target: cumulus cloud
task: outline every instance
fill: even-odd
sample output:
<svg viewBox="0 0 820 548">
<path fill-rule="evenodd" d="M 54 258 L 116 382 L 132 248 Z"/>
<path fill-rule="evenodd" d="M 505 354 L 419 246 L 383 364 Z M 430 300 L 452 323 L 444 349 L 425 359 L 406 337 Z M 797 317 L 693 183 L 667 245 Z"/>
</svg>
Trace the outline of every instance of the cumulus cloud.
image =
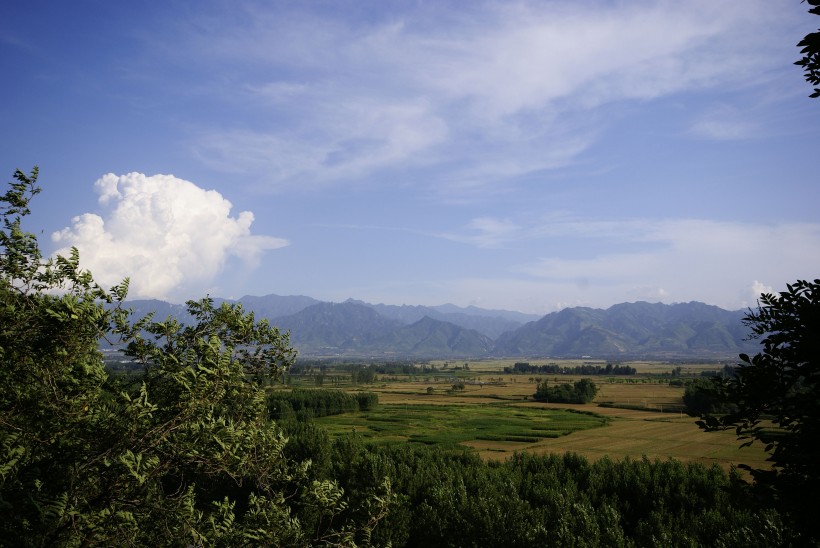
<svg viewBox="0 0 820 548">
<path fill-rule="evenodd" d="M 103 214 L 87 213 L 74 218 L 71 226 L 53 234 L 52 239 L 61 248 L 55 253 L 66 255 L 71 246 L 79 248 L 82 267 L 91 270 L 98 282 L 111 286 L 126 277 L 131 279 L 130 298 L 171 298 L 198 296 L 225 266 L 230 257 L 236 257 L 252 267 L 264 251 L 279 248 L 289 244 L 285 239 L 251 234 L 250 228 L 254 220 L 253 212 L 243 211 L 236 217 L 231 216 L 232 204 L 216 191 L 203 189 L 191 182 L 168 175 L 149 176 L 139 173 L 120 175 L 109 173 L 97 180 L 95 186 Z"/>
<path fill-rule="evenodd" d="M 773 294 L 775 293 L 774 289 L 770 286 L 763 283 L 755 279 L 751 288 L 751 294 L 755 299 L 759 298 L 763 294 Z"/>
</svg>

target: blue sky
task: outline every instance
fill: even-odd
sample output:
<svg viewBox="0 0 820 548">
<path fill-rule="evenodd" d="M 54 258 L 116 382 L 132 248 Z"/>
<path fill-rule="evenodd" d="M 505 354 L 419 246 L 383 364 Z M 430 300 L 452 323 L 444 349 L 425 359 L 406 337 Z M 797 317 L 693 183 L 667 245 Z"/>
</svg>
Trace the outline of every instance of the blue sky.
<svg viewBox="0 0 820 548">
<path fill-rule="evenodd" d="M 178 302 L 191 297 L 302 294 L 333 302 L 352 298 L 392 304 L 456 304 L 546 313 L 568 306 L 606 307 L 624 301 L 679 302 L 698 300 L 732 309 L 753 305 L 758 292 L 820 275 L 820 186 L 817 182 L 820 106 L 797 66 L 797 42 L 820 23 L 798 1 L 746 0 L 528 2 L 360 1 L 45 2 L 11 0 L 0 5 L 0 120 L 0 167 L 9 180 L 14 169 L 40 165 L 42 188 L 26 228 L 39 233 L 47 254 L 78 246 L 83 263 L 106 285 L 130 275 L 133 297 L 156 297 Z"/>
</svg>

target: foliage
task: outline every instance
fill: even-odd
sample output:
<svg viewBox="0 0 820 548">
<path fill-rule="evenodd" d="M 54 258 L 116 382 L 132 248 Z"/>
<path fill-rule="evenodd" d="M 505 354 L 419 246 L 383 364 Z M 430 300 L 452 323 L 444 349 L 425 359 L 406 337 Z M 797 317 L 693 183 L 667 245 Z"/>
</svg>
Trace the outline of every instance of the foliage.
<svg viewBox="0 0 820 548">
<path fill-rule="evenodd" d="M 573 403 L 577 404 L 588 403 L 592 401 L 597 393 L 597 388 L 593 381 L 589 379 L 582 379 L 570 385 L 569 383 L 558 384 L 550 387 L 546 381 L 540 382 L 534 396 L 536 400 L 540 401 L 560 403 Z"/>
<path fill-rule="evenodd" d="M 723 413 L 727 413 L 737 409 L 726 401 L 725 386 L 718 377 L 711 377 L 709 378 L 699 378 L 688 381 L 685 385 L 685 390 L 683 398 L 687 411 L 690 415 L 697 416 L 708 414 Z"/>
<path fill-rule="evenodd" d="M 761 487 L 770 487 L 777 498 L 792 515 L 806 517 L 816 502 L 814 496 L 820 486 L 817 464 L 820 460 L 820 334 L 820 278 L 810 282 L 802 279 L 786 286 L 788 290 L 775 294 L 762 294 L 757 311 L 750 310 L 744 321 L 751 329 L 753 337 L 761 338 L 763 350 L 753 357 L 743 354 L 733 377 L 723 382 L 727 402 L 736 406 L 738 410 L 722 417 L 705 416 L 700 426 L 710 429 L 735 428 L 737 434 L 749 444 L 756 440 L 765 443 L 774 467 L 773 471 L 758 470 L 753 473 Z M 768 424 L 776 426 L 774 436 Z M 801 518 L 797 522 L 808 523 Z"/>
<path fill-rule="evenodd" d="M 365 367 L 357 366 L 352 369 L 351 376 L 351 382 L 354 384 L 370 384 L 376 381 L 375 367 L 371 366 Z"/>
<path fill-rule="evenodd" d="M 121 304 L 127 294 L 128 280 L 106 292 L 80 266 L 76 249 L 66 258 L 43 259 L 35 236 L 23 231 L 20 220 L 29 213 L 29 202 L 38 192 L 36 167 L 29 176 L 18 170 L 2 202 L 3 228 L 0 232 L 0 426 L 0 538 L 5 545 L 23 546 L 266 545 L 348 544 L 366 539 L 390 501 L 389 485 L 380 481 L 379 494 L 359 493 L 365 509 L 358 523 L 340 518 L 348 506 L 342 488 L 330 478 L 309 479 L 309 463 L 290 462 L 285 456 L 286 438 L 267 417 L 263 386 L 278 377 L 295 358 L 286 335 L 233 305 L 214 306 L 210 299 L 187 303 L 193 323 L 185 327 L 172 319 L 155 323 L 150 316 L 133 323 Z M 127 386 L 108 376 L 97 344 L 104 336 L 127 343 L 127 353 L 145 367 L 140 382 Z"/>
<path fill-rule="evenodd" d="M 820 30 L 817 32 L 807 34 L 796 46 L 801 48 L 803 57 L 794 64 L 803 67 L 806 81 L 814 86 L 820 86 Z M 804 0 L 813 7 L 809 9 L 809 13 L 820 15 L 820 0 Z M 812 98 L 820 97 L 820 88 L 815 87 L 813 93 L 809 96 Z"/>
<path fill-rule="evenodd" d="M 266 403 L 270 417 L 275 420 L 286 418 L 293 416 L 300 420 L 316 417 L 320 417 L 358 411 L 367 411 L 374 408 L 378 405 L 378 395 L 371 392 L 359 392 L 352 394 L 337 390 L 317 390 L 295 389 L 291 391 L 273 391 L 267 397 Z"/>
<path fill-rule="evenodd" d="M 634 375 L 638 372 L 632 366 L 608 363 L 604 366 L 584 364 L 572 367 L 555 364 L 533 365 L 527 362 L 517 362 L 511 367 L 505 367 L 503 372 L 513 374 L 530 374 L 534 373 L 547 374 L 564 374 L 580 376 L 581 375 Z"/>
<path fill-rule="evenodd" d="M 552 455 L 517 454 L 505 462 L 485 462 L 473 453 L 409 445 L 379 446 L 363 445 L 357 435 L 333 442 L 330 472 L 348 492 L 356 493 L 373 487 L 373 478 L 390 476 L 399 499 L 395 507 L 373 534 L 374 544 L 396 546 L 477 546 L 488 547 L 543 546 L 787 546 L 793 539 L 775 510 L 754 507 L 752 498 L 737 474 L 728 474 L 716 466 L 709 467 L 672 461 L 627 460 L 616 462 L 605 458 L 593 463 L 576 454 Z"/>
</svg>

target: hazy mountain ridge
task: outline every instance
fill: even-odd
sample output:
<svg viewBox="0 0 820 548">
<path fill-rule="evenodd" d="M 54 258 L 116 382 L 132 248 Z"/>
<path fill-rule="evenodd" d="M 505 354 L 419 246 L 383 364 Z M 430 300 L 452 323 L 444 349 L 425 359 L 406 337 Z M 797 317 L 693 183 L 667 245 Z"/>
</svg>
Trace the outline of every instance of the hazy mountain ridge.
<svg viewBox="0 0 820 548">
<path fill-rule="evenodd" d="M 253 296 L 247 295 L 240 298 L 237 302 L 240 302 L 246 310 L 253 311 L 257 316 L 270 319 L 291 315 L 299 312 L 310 306 L 323 302 L 310 297 L 300 295 L 296 296 L 281 296 L 273 294 L 263 296 Z"/>
<path fill-rule="evenodd" d="M 381 350 L 386 353 L 394 353 L 398 355 L 408 355 L 431 358 L 458 357 L 469 357 L 485 355 L 493 349 L 493 340 L 475 330 L 464 328 L 449 322 L 442 321 L 427 316 L 408 326 L 403 327 L 389 334 L 380 341 Z"/>
<path fill-rule="evenodd" d="M 566 357 L 588 355 L 599 357 L 645 357 L 735 355 L 745 351 L 754 351 L 758 345 L 755 341 L 747 341 L 748 331 L 742 323 L 743 311 L 726 311 L 718 307 L 696 302 L 672 304 L 638 302 L 617 304 L 605 310 L 580 307 L 567 309 L 547 315 L 512 332 L 505 333 L 497 339 L 493 354 L 499 356 L 543 356 Z"/>
<path fill-rule="evenodd" d="M 519 328 L 527 322 L 537 320 L 539 316 L 517 312 L 500 310 L 486 310 L 475 307 L 463 308 L 448 304 L 431 307 L 419 305 L 396 305 L 372 304 L 356 300 L 350 299 L 345 302 L 351 302 L 372 308 L 386 317 L 398 320 L 406 324 L 412 324 L 426 317 L 452 323 L 458 326 L 474 330 L 494 340 L 503 333 Z"/>
<path fill-rule="evenodd" d="M 280 328 L 291 332 L 291 341 L 302 353 L 319 354 L 357 351 L 368 352 L 382 339 L 392 332 L 402 327 L 400 322 L 382 316 L 369 307 L 347 302 L 345 303 L 320 303 L 312 305 L 292 315 L 276 318 L 275 322 Z"/>
<path fill-rule="evenodd" d="M 305 356 L 346 355 L 350 356 L 439 358 L 456 357 L 591 357 L 604 359 L 693 357 L 733 357 L 742 352 L 756 352 L 758 342 L 745 340 L 749 332 L 741 321 L 745 311 L 729 311 L 699 302 L 672 304 L 640 302 L 616 304 L 607 309 L 580 307 L 564 309 L 523 324 L 514 318 L 524 319 L 529 316 L 518 312 L 485 310 L 474 307 L 461 308 L 453 305 L 427 306 L 371 304 L 351 299 L 342 303 L 330 303 L 303 296 L 268 295 L 261 297 L 245 296 L 238 301 L 260 319 L 265 318 L 284 330 L 291 330 L 291 342 Z M 172 314 L 184 321 L 188 319 L 183 306 L 152 300 L 127 302 L 141 316 L 153 310 L 159 320 Z"/>
</svg>

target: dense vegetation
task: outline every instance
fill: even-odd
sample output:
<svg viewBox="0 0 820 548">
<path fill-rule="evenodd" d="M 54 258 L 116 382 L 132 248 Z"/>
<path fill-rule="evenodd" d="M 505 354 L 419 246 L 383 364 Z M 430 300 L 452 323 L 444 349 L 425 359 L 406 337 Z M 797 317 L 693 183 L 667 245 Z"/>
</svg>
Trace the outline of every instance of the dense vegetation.
<svg viewBox="0 0 820 548">
<path fill-rule="evenodd" d="M 356 411 L 367 411 L 375 407 L 379 403 L 377 394 L 370 392 L 360 392 L 352 394 L 336 390 L 314 390 L 296 389 L 291 391 L 274 391 L 269 394 L 266 401 L 270 418 L 276 420 L 286 419 L 294 417 L 300 420 L 339 414 Z"/>
<path fill-rule="evenodd" d="M 608 363 L 604 366 L 592 364 L 587 364 L 575 366 L 561 366 L 557 364 L 533 365 L 527 362 L 517 362 L 511 367 L 505 367 L 503 372 L 513 374 L 563 374 L 579 376 L 606 375 L 635 375 L 638 371 L 631 366 Z"/>
<path fill-rule="evenodd" d="M 708 414 L 724 414 L 736 410 L 736 406 L 726 401 L 726 395 L 725 390 L 718 375 L 708 377 L 695 379 L 688 381 L 685 385 L 685 390 L 683 398 L 687 411 L 690 415 L 697 416 Z"/>
<path fill-rule="evenodd" d="M 560 383 L 550 387 L 547 380 L 539 383 L 534 398 L 539 401 L 558 403 L 570 403 L 579 404 L 588 403 L 592 401 L 597 393 L 597 386 L 589 379 L 582 379 L 571 384 L 567 383 Z"/>
<path fill-rule="evenodd" d="M 508 462 L 484 462 L 476 454 L 456 449 L 365 445 L 358 434 L 332 439 L 308 417 L 342 407 L 369 409 L 376 403 L 374 395 L 338 396 L 322 391 L 296 391 L 280 398 L 265 395 L 295 360 L 287 335 L 234 305 L 215 306 L 211 299 L 188 302 L 186 326 L 174 319 L 134 318 L 120 305 L 127 295 L 128 281 L 105 291 L 80 266 L 76 250 L 68 257 L 43 259 L 35 236 L 21 229 L 31 198 L 38 194 L 36 169 L 29 175 L 17 171 L 7 193 L 0 197 L 0 404 L 0 545 L 5 546 L 233 546 L 381 545 L 406 546 L 697 546 L 757 546 L 808 545 L 815 537 L 809 519 L 817 453 L 817 282 L 797 284 L 779 297 L 764 298 L 764 308 L 749 319 L 765 337 L 763 354 L 745 359 L 735 379 L 726 380 L 727 400 L 744 403 L 737 413 L 716 419 L 722 427 L 740 421 L 740 429 L 756 436 L 759 419 L 767 412 L 786 433 L 774 450 L 776 473 L 776 499 L 715 467 L 643 460 L 589 462 L 575 455 L 551 456 L 517 455 Z M 121 343 L 142 372 L 114 377 L 106 369 L 98 345 L 102 338 Z M 538 392 L 550 401 L 589 401 L 597 391 L 593 382 L 584 378 L 575 384 L 539 385 Z M 766 374 L 775 371 L 782 384 L 773 384 Z M 805 507 L 784 504 L 788 494 Z M 294 413 L 284 417 L 284 401 Z M 268 416 L 278 409 L 278 423 Z"/>
<path fill-rule="evenodd" d="M 779 294 L 761 294 L 758 310 L 750 310 L 744 319 L 754 337 L 761 339 L 762 351 L 754 356 L 740 355 L 741 362 L 731 377 L 713 379 L 720 398 L 728 408 L 725 414 L 705 414 L 700 424 L 707 429 L 734 429 L 747 444 L 757 441 L 766 445 L 774 469 L 752 471 L 761 494 L 776 503 L 779 509 L 806 535 L 816 534 L 812 522 L 820 480 L 816 465 L 820 459 L 820 328 L 820 278 L 812 281 L 798 280 Z"/>
<path fill-rule="evenodd" d="M 626 460 L 618 463 L 605 458 L 593 463 L 575 454 L 539 456 L 522 453 L 505 462 L 485 462 L 473 453 L 412 445 L 381 446 L 364 444 L 358 435 L 331 440 L 324 431 L 303 423 L 291 423 L 290 438 L 286 453 L 293 447 L 294 457 L 303 455 L 306 447 L 320 459 L 311 470 L 319 478 L 333 477 L 353 498 L 350 508 L 356 508 L 355 495 L 375 487 L 375 478 L 390 476 L 398 497 L 387 517 L 374 530 L 372 540 L 376 545 L 411 546 L 474 546 L 489 547 L 542 546 L 781 546 L 796 541 L 774 510 L 756 507 L 743 480 L 718 468 L 672 461 Z"/>
<path fill-rule="evenodd" d="M 18 170 L 8 192 L 0 198 L 4 226 L 0 232 L 0 403 L 0 540 L 4 546 L 208 546 L 346 544 L 365 541 L 390 502 L 389 486 L 382 477 L 377 493 L 356 492 L 360 521 L 349 520 L 344 493 L 334 481 L 311 479 L 309 463 L 285 459 L 286 437 L 267 417 L 263 389 L 289 366 L 294 356 L 287 337 L 234 305 L 215 307 L 210 299 L 187 304 L 193 323 L 183 327 L 175 319 L 155 322 L 150 316 L 134 322 L 119 305 L 127 294 L 128 281 L 107 291 L 95 284 L 90 273 L 80 269 L 76 249 L 69 258 L 43 259 L 35 236 L 22 230 L 22 218 L 29 213 L 29 200 L 38 193 L 36 168 L 29 176 Z M 127 354 L 143 365 L 144 373 L 136 384 L 126 384 L 109 376 L 97 346 L 103 337 L 127 344 Z"/>
</svg>

